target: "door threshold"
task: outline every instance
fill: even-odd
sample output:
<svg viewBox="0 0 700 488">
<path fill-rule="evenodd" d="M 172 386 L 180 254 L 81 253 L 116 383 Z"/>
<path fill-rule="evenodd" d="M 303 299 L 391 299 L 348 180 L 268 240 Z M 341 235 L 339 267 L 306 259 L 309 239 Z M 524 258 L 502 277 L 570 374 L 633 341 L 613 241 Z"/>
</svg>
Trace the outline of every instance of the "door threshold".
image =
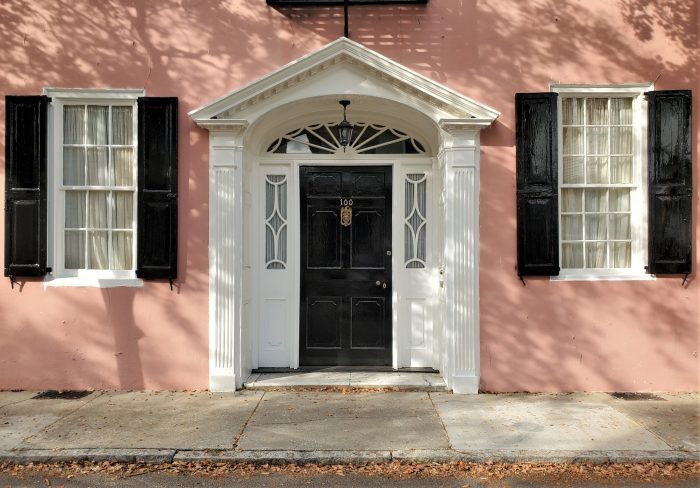
<svg viewBox="0 0 700 488">
<path fill-rule="evenodd" d="M 300 391 L 308 390 L 325 391 L 369 390 L 375 391 L 447 391 L 446 383 L 439 373 L 429 368 L 428 371 L 415 371 L 416 367 L 409 371 L 395 370 L 391 369 L 382 371 L 367 371 L 371 368 L 332 367 L 328 368 L 301 369 L 270 372 L 270 368 L 260 369 L 250 375 L 244 383 L 244 387 L 251 390 Z"/>
<path fill-rule="evenodd" d="M 281 367 L 264 367 L 253 369 L 251 373 L 254 374 L 279 373 L 321 372 L 363 372 L 402 373 L 439 373 L 439 370 L 428 367 L 399 368 L 395 369 L 390 366 L 301 366 L 297 369 Z"/>
</svg>

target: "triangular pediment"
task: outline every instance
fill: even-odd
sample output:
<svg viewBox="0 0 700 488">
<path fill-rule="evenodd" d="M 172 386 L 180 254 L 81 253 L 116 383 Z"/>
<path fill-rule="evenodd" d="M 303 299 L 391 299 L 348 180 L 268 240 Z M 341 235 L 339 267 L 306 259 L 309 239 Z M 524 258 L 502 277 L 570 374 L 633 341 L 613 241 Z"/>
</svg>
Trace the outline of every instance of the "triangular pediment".
<svg viewBox="0 0 700 488">
<path fill-rule="evenodd" d="M 411 106 L 425 112 L 428 107 L 435 119 L 473 122 L 488 125 L 500 115 L 497 111 L 458 93 L 358 43 L 345 38 L 341 38 L 284 66 L 189 113 L 190 117 L 200 125 L 205 126 L 252 123 L 260 114 L 294 100 L 343 94 L 354 95 L 363 95 L 390 99 Z"/>
</svg>

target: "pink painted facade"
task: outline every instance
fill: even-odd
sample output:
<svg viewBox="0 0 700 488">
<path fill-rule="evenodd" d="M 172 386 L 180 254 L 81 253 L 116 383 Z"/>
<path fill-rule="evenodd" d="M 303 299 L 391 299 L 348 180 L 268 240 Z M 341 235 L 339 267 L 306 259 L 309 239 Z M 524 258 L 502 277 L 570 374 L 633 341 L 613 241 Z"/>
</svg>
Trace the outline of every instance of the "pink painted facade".
<svg viewBox="0 0 700 488">
<path fill-rule="evenodd" d="M 365 46 L 501 113 L 497 121 L 481 133 L 480 270 L 481 389 L 488 391 L 684 391 L 700 389 L 700 288 L 697 282 L 700 204 L 698 159 L 700 118 L 699 43 L 700 9 L 696 1 L 520 1 L 432 0 L 425 6 L 354 7 L 350 11 L 350 37 Z M 6 0 L 0 4 L 0 94 L 40 94 L 44 87 L 89 88 L 144 88 L 149 96 L 179 96 L 179 273 L 173 292 L 166 282 L 146 282 L 143 288 L 45 288 L 40 280 L 28 280 L 12 289 L 8 280 L 0 282 L 0 389 L 208 389 L 208 201 L 208 133 L 192 122 L 186 113 L 336 39 L 342 32 L 342 10 L 334 8 L 272 9 L 262 0 L 55 1 Z M 551 282 L 548 278 L 529 279 L 524 288 L 516 274 L 514 93 L 548 91 L 551 83 L 609 84 L 653 82 L 656 89 L 693 89 L 695 97 L 693 111 L 693 273 L 684 287 L 677 276 L 648 281 Z"/>
</svg>

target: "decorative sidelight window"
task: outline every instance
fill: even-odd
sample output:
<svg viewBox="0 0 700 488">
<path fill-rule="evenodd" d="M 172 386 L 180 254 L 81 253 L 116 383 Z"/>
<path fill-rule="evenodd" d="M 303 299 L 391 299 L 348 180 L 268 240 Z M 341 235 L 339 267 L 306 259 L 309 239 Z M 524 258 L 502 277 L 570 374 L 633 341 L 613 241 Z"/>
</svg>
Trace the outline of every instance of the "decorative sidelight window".
<svg viewBox="0 0 700 488">
<path fill-rule="evenodd" d="M 331 154 L 347 152 L 362 154 L 425 154 L 425 146 L 414 138 L 403 132 L 383 125 L 360 122 L 355 123 L 349 144 L 345 149 L 340 145 L 336 121 L 311 125 L 291 131 L 274 141 L 267 149 L 267 153 L 290 154 Z"/>
<path fill-rule="evenodd" d="M 287 257 L 287 177 L 284 175 L 267 175 L 265 183 L 266 187 L 265 214 L 266 246 L 265 257 L 267 269 L 285 269 Z"/>
<path fill-rule="evenodd" d="M 426 262 L 426 222 L 427 190 L 426 185 L 427 175 L 424 173 L 407 174 L 405 182 L 405 220 L 404 239 L 405 261 L 406 268 L 425 268 Z"/>
</svg>

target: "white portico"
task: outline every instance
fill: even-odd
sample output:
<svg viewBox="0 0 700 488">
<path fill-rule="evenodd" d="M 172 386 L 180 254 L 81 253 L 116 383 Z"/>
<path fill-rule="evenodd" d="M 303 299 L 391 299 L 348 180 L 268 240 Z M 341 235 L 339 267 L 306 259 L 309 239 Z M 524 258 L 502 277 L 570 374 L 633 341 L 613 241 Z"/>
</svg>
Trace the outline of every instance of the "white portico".
<svg viewBox="0 0 700 488">
<path fill-rule="evenodd" d="M 239 388 L 252 369 L 263 367 L 300 367 L 300 167 L 390 167 L 391 177 L 391 284 L 391 343 L 393 368 L 430 367 L 438 370 L 455 393 L 477 393 L 479 386 L 479 132 L 498 118 L 498 113 L 347 39 L 342 38 L 190 113 L 195 123 L 209 130 L 210 185 L 209 238 L 209 327 L 210 389 L 224 392 Z M 356 139 L 343 149 L 334 140 L 332 126 L 342 118 L 338 100 L 349 99 L 348 120 L 356 125 Z"/>
</svg>

